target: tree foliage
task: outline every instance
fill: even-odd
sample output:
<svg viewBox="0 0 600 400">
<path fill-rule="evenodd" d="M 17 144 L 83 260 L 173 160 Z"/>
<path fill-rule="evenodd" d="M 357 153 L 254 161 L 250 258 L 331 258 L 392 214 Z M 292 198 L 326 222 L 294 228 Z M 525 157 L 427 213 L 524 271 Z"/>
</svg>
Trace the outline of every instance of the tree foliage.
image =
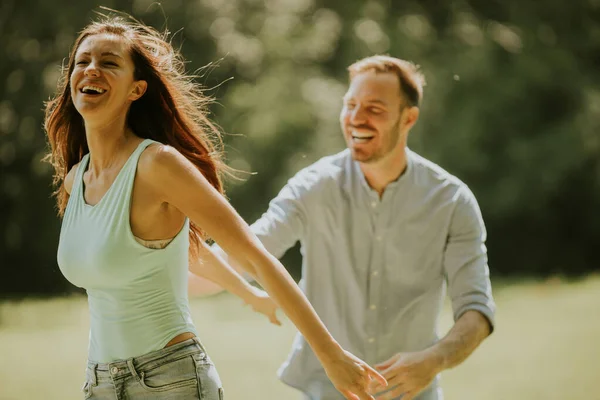
<svg viewBox="0 0 600 400">
<path fill-rule="evenodd" d="M 421 117 L 409 140 L 409 146 L 465 181 L 477 196 L 488 228 L 490 265 L 493 274 L 578 274 L 598 269 L 600 256 L 594 245 L 600 238 L 600 142 L 600 1 L 588 0 L 531 2 L 458 0 L 442 4 L 429 0 L 386 1 L 248 0 L 170 0 L 160 4 L 147 0 L 106 0 L 103 5 L 126 12 L 160 30 L 171 29 L 172 37 L 215 100 L 212 117 L 226 133 L 227 157 L 231 166 L 249 172 L 242 181 L 228 181 L 228 197 L 248 223 L 257 218 L 289 177 L 302 167 L 344 147 L 337 118 L 347 83 L 346 67 L 357 59 L 379 52 L 418 62 L 428 80 Z M 77 33 L 100 10 L 85 2 L 26 0 L 4 0 L 0 6 L 0 258 L 4 279 L 0 279 L 0 295 L 47 294 L 73 290 L 55 265 L 60 222 L 54 210 L 49 166 L 40 161 L 47 147 L 41 124 L 43 103 L 53 94 L 62 64 Z M 298 256 L 285 261 L 297 273 Z"/>
</svg>

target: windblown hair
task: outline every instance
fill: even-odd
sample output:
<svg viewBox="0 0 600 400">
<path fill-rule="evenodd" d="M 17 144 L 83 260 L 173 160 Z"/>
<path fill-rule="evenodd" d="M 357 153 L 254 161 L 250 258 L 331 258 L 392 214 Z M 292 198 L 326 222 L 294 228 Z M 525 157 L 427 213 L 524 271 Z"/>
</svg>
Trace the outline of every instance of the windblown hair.
<svg viewBox="0 0 600 400">
<path fill-rule="evenodd" d="M 127 117 L 126 124 L 138 137 L 151 139 L 173 147 L 193 163 L 219 192 L 223 193 L 221 174 L 228 169 L 222 160 L 222 142 L 219 130 L 208 118 L 207 106 L 211 99 L 204 95 L 199 84 L 194 82 L 194 76 L 186 74 L 183 57 L 167 40 L 168 33 L 163 34 L 138 22 L 118 16 L 103 16 L 101 20 L 91 23 L 85 27 L 76 40 L 70 53 L 67 67 L 63 69 L 55 97 L 46 104 L 44 124 L 51 150 L 44 158 L 54 166 L 54 184 L 59 216 L 63 216 L 68 200 L 68 195 L 64 186 L 66 175 L 89 151 L 83 119 L 75 107 L 71 95 L 70 78 L 74 68 L 76 52 L 83 41 L 91 35 L 106 34 L 122 37 L 129 47 L 129 53 L 135 66 L 134 79 L 147 81 L 146 93 L 131 104 Z M 205 238 L 201 229 L 192 222 L 190 233 L 191 251 L 196 254 L 200 241 Z"/>
<path fill-rule="evenodd" d="M 390 72 L 396 74 L 399 80 L 401 94 L 406 101 L 407 105 L 419 107 L 421 103 L 423 95 L 423 88 L 426 83 L 423 74 L 419 71 L 419 67 L 411 62 L 389 56 L 381 55 L 375 55 L 359 60 L 348 67 L 350 81 L 359 73 L 373 70 L 377 73 L 381 73 Z"/>
</svg>

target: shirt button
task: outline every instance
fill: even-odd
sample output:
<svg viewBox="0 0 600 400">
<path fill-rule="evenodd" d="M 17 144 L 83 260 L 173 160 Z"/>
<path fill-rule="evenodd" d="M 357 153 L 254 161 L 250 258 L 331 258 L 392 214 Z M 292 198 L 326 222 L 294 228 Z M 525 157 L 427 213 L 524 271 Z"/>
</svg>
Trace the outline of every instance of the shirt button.
<svg viewBox="0 0 600 400">
<path fill-rule="evenodd" d="M 118 373 L 118 368 L 116 367 L 112 367 L 110 371 L 113 375 Z"/>
<path fill-rule="evenodd" d="M 372 337 L 368 339 L 369 344 L 370 343 L 374 343 L 375 342 L 375 338 Z"/>
<path fill-rule="evenodd" d="M 382 239 L 382 235 L 381 237 L 380 235 L 376 237 L 376 239 L 377 241 L 381 241 Z"/>
<path fill-rule="evenodd" d="M 376 201 L 372 201 L 371 203 L 371 207 L 374 208 L 378 207 L 377 206 L 377 202 Z"/>
<path fill-rule="evenodd" d="M 373 310 L 377 309 L 376 308 L 376 306 L 377 305 L 374 304 L 370 305 L 370 309 Z"/>
<path fill-rule="evenodd" d="M 379 272 L 377 271 L 375 271 L 371 274 L 374 276 L 378 276 Z"/>
</svg>

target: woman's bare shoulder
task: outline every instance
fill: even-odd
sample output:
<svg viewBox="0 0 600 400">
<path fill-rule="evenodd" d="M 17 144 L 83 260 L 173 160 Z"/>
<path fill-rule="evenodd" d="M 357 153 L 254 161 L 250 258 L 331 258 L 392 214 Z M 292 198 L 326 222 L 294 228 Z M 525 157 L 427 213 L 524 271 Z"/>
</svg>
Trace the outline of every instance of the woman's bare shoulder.
<svg viewBox="0 0 600 400">
<path fill-rule="evenodd" d="M 183 156 L 178 150 L 171 146 L 160 143 L 152 143 L 141 153 L 138 165 L 138 175 L 154 177 L 156 179 L 158 175 L 162 175 L 170 170 L 174 168 L 176 169 L 186 164 L 187 160 Z"/>
<path fill-rule="evenodd" d="M 77 169 L 80 164 L 80 162 L 79 162 L 73 166 L 69 171 L 63 182 L 64 187 L 68 195 L 69 194 L 70 196 Z"/>
</svg>

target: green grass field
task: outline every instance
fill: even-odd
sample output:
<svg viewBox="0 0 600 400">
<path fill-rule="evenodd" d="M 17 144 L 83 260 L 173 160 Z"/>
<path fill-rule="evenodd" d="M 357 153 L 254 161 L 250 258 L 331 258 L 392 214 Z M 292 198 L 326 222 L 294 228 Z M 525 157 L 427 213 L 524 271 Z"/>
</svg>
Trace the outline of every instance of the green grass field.
<svg viewBox="0 0 600 400">
<path fill-rule="evenodd" d="M 496 285 L 495 294 L 498 308 L 496 332 L 464 364 L 443 374 L 442 381 L 447 399 L 524 400 L 547 400 L 600 399 L 600 277 L 596 276 L 577 282 L 567 283 L 557 279 L 545 282 Z M 34 399 L 55 400 L 80 399 L 86 360 L 88 325 L 87 302 L 81 297 L 0 303 L 0 400 Z M 227 293 L 210 298 L 192 300 L 194 320 L 222 378 L 228 400 L 299 400 L 299 394 L 276 380 L 275 371 L 286 356 L 295 331 L 287 320 L 282 328 L 270 325 L 265 318 L 254 313 Z M 442 325 L 446 330 L 452 322 L 446 309 Z"/>
</svg>

